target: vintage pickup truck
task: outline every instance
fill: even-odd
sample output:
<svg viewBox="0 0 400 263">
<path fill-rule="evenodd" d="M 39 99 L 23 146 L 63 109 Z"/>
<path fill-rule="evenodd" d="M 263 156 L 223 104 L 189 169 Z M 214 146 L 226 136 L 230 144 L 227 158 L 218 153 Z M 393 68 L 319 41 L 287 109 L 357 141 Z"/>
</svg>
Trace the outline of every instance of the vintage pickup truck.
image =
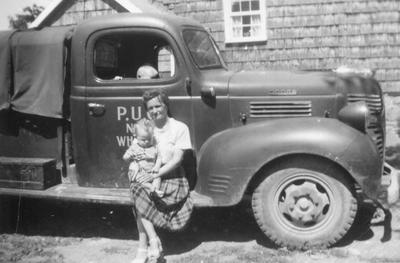
<svg viewBox="0 0 400 263">
<path fill-rule="evenodd" d="M 122 155 L 132 141 L 133 123 L 144 116 L 141 97 L 147 89 L 164 89 L 170 97 L 171 115 L 189 125 L 194 150 L 185 153 L 184 166 L 193 191 L 191 195 L 198 207 L 233 206 L 250 196 L 255 218 L 265 235 L 278 245 L 299 249 L 309 246 L 327 247 L 341 239 L 353 224 L 359 204 L 363 199 L 376 200 L 379 194 L 384 166 L 385 119 L 382 92 L 378 83 L 370 76 L 354 73 L 292 71 L 247 71 L 233 72 L 228 70 L 212 37 L 199 23 L 170 15 L 134 14 L 118 15 L 94 18 L 72 27 L 57 27 L 15 32 L 9 31 L 0 32 L 0 195 L 4 209 L 12 196 L 28 198 L 49 198 L 65 200 L 130 205 L 126 165 L 122 160 Z M 159 79 L 140 79 L 136 77 L 137 69 L 144 64 L 151 64 L 159 71 Z M 3 224 L 13 213 L 2 212 Z"/>
</svg>

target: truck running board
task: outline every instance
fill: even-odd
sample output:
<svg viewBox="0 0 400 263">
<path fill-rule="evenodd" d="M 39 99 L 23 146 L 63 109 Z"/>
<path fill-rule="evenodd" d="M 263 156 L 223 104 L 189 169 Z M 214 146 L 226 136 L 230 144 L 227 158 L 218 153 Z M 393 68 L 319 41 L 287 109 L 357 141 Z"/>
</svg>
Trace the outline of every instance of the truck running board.
<svg viewBox="0 0 400 263">
<path fill-rule="evenodd" d="M 60 184 L 44 190 L 17 189 L 13 188 L 0 188 L 0 198 L 2 195 L 13 196 L 18 196 L 28 198 L 53 199 L 67 201 L 89 202 L 98 203 L 124 205 L 132 205 L 130 198 L 129 188 L 105 188 L 83 187 L 76 184 Z M 212 202 L 210 198 L 204 196 L 192 191 L 191 194 L 195 207 L 203 207 L 212 206 Z"/>
</svg>

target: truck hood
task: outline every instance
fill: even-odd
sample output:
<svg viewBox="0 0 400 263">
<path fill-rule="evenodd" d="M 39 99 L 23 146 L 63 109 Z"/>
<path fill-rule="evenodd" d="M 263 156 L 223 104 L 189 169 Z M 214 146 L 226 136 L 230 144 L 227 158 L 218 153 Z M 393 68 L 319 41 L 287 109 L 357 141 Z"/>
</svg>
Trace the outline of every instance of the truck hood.
<svg viewBox="0 0 400 263">
<path fill-rule="evenodd" d="M 328 95 L 337 94 L 337 88 L 335 84 L 336 77 L 333 72 L 315 72 L 299 71 L 295 72 L 285 71 L 242 71 L 234 74 L 229 81 L 229 92 L 230 96 L 287 96 Z"/>
</svg>

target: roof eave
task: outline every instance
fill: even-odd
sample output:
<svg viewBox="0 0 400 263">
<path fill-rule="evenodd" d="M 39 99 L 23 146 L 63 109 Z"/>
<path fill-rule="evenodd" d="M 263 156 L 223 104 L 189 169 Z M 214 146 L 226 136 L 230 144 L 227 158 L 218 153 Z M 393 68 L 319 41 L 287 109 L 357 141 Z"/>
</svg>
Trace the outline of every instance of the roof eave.
<svg viewBox="0 0 400 263">
<path fill-rule="evenodd" d="M 41 27 L 45 21 L 57 8 L 64 0 L 53 0 L 41 13 L 33 22 L 28 25 L 29 28 L 32 28 Z M 140 7 L 129 0 L 113 0 L 117 3 L 122 7 L 126 9 L 128 12 L 133 13 L 142 13 L 144 10 Z"/>
</svg>

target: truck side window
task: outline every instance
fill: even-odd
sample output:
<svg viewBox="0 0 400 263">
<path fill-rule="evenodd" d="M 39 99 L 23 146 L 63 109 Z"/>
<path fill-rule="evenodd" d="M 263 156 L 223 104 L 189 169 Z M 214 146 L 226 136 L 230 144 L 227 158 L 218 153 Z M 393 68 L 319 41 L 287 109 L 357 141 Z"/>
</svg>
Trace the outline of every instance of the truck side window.
<svg viewBox="0 0 400 263">
<path fill-rule="evenodd" d="M 163 37 L 146 32 L 120 32 L 114 33 L 106 34 L 98 38 L 95 43 L 93 60 L 94 69 L 94 73 L 97 78 L 101 80 L 119 81 L 125 79 L 137 79 L 137 73 L 139 68 L 144 65 L 152 66 L 158 73 L 159 79 L 174 77 L 176 70 L 175 58 L 171 48 L 167 41 Z"/>
</svg>

